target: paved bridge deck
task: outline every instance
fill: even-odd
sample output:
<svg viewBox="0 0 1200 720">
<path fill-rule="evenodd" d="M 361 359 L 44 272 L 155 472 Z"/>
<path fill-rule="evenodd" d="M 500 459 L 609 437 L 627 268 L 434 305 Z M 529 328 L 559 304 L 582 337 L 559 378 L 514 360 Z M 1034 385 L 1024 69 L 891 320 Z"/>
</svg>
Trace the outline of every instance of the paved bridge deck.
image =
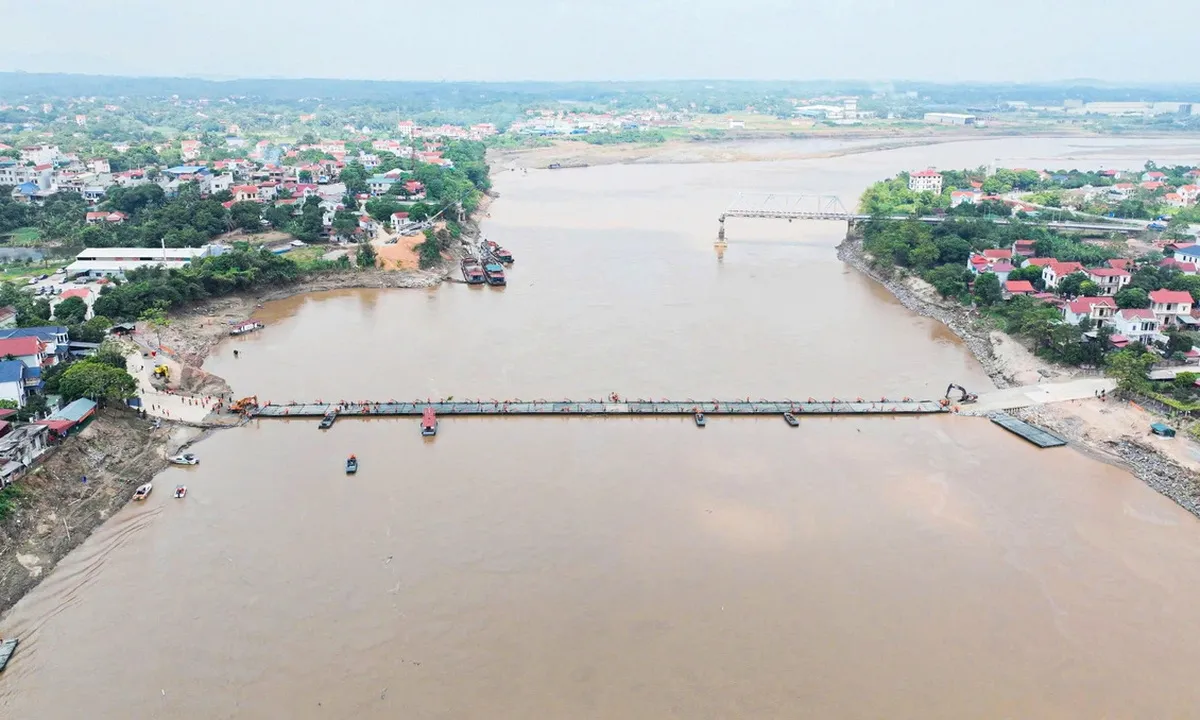
<svg viewBox="0 0 1200 720">
<path fill-rule="evenodd" d="M 629 400 L 609 402 L 599 401 L 541 401 L 481 402 L 465 401 L 334 403 L 314 402 L 264 405 L 250 413 L 253 417 L 274 418 L 317 418 L 334 411 L 338 416 L 387 417 L 421 416 L 427 407 L 441 415 L 493 416 L 500 415 L 691 415 L 697 411 L 710 415 L 769 415 L 790 412 L 796 415 L 840 415 L 871 414 L 890 415 L 933 414 L 948 412 L 939 402 L 927 400 L 856 400 L 805 401 L 668 401 Z"/>
</svg>

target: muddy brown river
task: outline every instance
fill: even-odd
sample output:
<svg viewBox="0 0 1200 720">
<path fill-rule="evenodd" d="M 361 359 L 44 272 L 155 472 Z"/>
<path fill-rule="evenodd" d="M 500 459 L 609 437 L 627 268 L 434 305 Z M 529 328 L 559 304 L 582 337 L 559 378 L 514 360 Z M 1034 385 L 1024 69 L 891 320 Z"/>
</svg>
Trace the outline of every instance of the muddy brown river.
<svg viewBox="0 0 1200 720">
<path fill-rule="evenodd" d="M 700 431 L 687 419 L 443 419 L 437 439 L 422 440 L 415 420 L 341 421 L 324 433 L 311 422 L 264 421 L 216 435 L 195 448 L 202 464 L 163 472 L 148 503 L 120 511 L 0 621 L 0 634 L 24 639 L 0 686 L 0 716 L 7 719 L 152 718 L 1178 718 L 1199 716 L 1200 523 L 1127 473 L 1067 449 L 1040 451 L 980 418 L 805 418 L 796 430 L 777 418 L 713 419 Z M 263 309 L 266 331 L 220 346 L 205 367 L 261 399 L 588 398 L 608 395 L 681 398 L 938 397 L 950 381 L 981 389 L 988 379 L 967 351 L 939 325 L 910 313 L 834 257 L 844 225 L 732 219 L 724 262 L 713 255 L 716 217 L 736 190 L 831 190 L 850 203 L 867 183 L 900 170 L 934 166 L 1122 167 L 1195 158 L 1200 142 L 1008 139 L 773 163 L 609 166 L 579 170 L 495 173 L 499 199 L 484 230 L 518 256 L 506 290 L 448 284 L 431 291 L 346 291 L 292 298 Z M 362 461 L 357 477 L 345 477 L 341 461 L 352 452 Z M 165 491 L 179 481 L 191 487 L 185 502 Z"/>
</svg>

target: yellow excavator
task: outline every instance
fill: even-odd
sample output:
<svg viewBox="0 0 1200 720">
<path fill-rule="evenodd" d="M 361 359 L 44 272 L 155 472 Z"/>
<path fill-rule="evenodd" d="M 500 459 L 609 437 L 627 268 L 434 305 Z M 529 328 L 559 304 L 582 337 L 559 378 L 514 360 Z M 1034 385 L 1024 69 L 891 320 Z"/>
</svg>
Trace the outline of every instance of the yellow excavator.
<svg viewBox="0 0 1200 720">
<path fill-rule="evenodd" d="M 250 396 L 233 402 L 231 403 L 229 408 L 231 412 L 238 413 L 245 413 L 258 407 L 257 396 Z"/>
<path fill-rule="evenodd" d="M 169 366 L 164 365 L 157 365 L 153 371 L 153 376 L 158 379 L 169 380 L 170 374 Z"/>
</svg>

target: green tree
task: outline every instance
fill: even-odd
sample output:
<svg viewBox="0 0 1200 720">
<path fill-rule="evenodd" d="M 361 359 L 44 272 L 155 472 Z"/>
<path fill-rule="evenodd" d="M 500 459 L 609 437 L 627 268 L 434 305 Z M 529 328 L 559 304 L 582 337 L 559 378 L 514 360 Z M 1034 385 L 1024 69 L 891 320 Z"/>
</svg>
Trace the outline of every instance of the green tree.
<svg viewBox="0 0 1200 720">
<path fill-rule="evenodd" d="M 1149 369 L 1155 361 L 1155 356 L 1141 348 L 1128 348 L 1108 355 L 1107 364 L 1107 374 L 1117 380 L 1118 389 L 1129 392 L 1141 392 L 1148 388 L 1149 382 L 1146 376 Z"/>
<path fill-rule="evenodd" d="M 136 380 L 127 372 L 105 363 L 82 361 L 74 364 L 64 371 L 58 381 L 59 393 L 68 401 L 85 397 L 95 400 L 123 400 L 135 396 L 137 391 Z"/>
<path fill-rule="evenodd" d="M 978 275 L 975 281 L 974 290 L 976 303 L 982 306 L 990 306 L 1002 301 L 1002 292 L 998 276 L 990 272 L 986 272 Z"/>
<path fill-rule="evenodd" d="M 251 201 L 241 201 L 233 204 L 230 208 L 230 215 L 233 226 L 250 233 L 262 232 L 262 207 L 259 203 Z"/>
<path fill-rule="evenodd" d="M 123 370 L 127 370 L 127 361 L 126 356 L 120 345 L 110 339 L 102 342 L 95 354 L 86 359 L 90 362 L 95 362 L 107 365 Z"/>
<path fill-rule="evenodd" d="M 1147 291 L 1138 287 L 1126 287 L 1116 293 L 1114 299 L 1119 309 L 1132 309 L 1149 308 L 1151 305 Z"/>
<path fill-rule="evenodd" d="M 1079 284 L 1078 294 L 1082 296 L 1087 296 L 1092 297 L 1097 296 L 1101 293 L 1101 289 L 1099 285 L 1093 281 L 1089 280 L 1086 280 Z"/>
<path fill-rule="evenodd" d="M 1168 354 L 1173 355 L 1176 353 L 1185 353 L 1191 350 L 1193 346 L 1193 338 L 1188 334 L 1175 331 L 1168 331 L 1166 347 Z"/>
<path fill-rule="evenodd" d="M 307 170 L 301 170 L 298 174 L 298 179 L 299 183 L 306 184 L 312 183 L 313 179 L 311 171 Z"/>
<path fill-rule="evenodd" d="M 1200 276 L 1179 274 L 1170 279 L 1162 286 L 1172 290 L 1184 290 L 1189 292 L 1192 296 L 1195 302 L 1200 302 Z"/>
<path fill-rule="evenodd" d="M 956 297 L 963 296 L 967 290 L 966 277 L 971 273 L 961 266 L 953 265 L 942 265 L 925 273 L 923 277 L 929 283 L 944 297 Z"/>
<path fill-rule="evenodd" d="M 372 268 L 376 266 L 377 258 L 377 253 L 374 247 L 370 242 L 364 241 L 358 245 L 356 260 L 359 267 L 364 268 Z"/>
<path fill-rule="evenodd" d="M 1085 282 L 1089 282 L 1087 275 L 1081 272 L 1077 272 L 1071 274 L 1066 277 L 1059 280 L 1056 288 L 1059 294 L 1068 297 L 1079 297 L 1082 293 L 1082 287 Z"/>
<path fill-rule="evenodd" d="M 346 210 L 337 210 L 332 222 L 332 229 L 335 234 L 344 238 L 348 238 L 354 234 L 359 228 L 359 219 L 357 215 Z"/>
<path fill-rule="evenodd" d="M 75 297 L 69 297 L 58 304 L 54 310 L 54 319 L 64 325 L 77 325 L 83 323 L 88 310 L 87 304 L 81 298 Z"/>
</svg>

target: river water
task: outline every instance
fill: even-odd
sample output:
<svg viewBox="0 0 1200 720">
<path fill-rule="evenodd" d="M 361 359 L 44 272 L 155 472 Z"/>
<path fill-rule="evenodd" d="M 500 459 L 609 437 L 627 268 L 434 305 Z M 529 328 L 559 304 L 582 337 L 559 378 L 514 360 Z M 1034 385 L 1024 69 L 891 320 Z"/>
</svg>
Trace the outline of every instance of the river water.
<svg viewBox="0 0 1200 720">
<path fill-rule="evenodd" d="M 0 684 L 0 716 L 7 718 L 689 718 L 716 717 L 961 718 L 1193 717 L 1199 713 L 1200 523 L 1126 473 L 1069 450 L 1039 451 L 979 418 L 807 419 L 794 431 L 778 419 L 713 419 L 702 432 L 684 419 L 444 419 L 436 440 L 420 439 L 415 421 L 343 421 L 324 433 L 312 423 L 269 421 L 218 434 L 197 447 L 201 466 L 167 470 L 147 504 L 127 507 L 73 553 L 0 623 L 0 634 L 24 638 Z M 1194 158 L 1200 145 L 1181 142 L 1014 139 L 972 142 L 776 163 L 618 166 L 496 175 L 497 200 L 484 231 L 518 255 L 506 290 L 449 285 L 430 291 L 347 291 L 292 298 L 263 309 L 268 330 L 220 347 L 205 367 L 265 400 L 394 398 L 721 397 L 939 396 L 949 381 L 981 389 L 987 378 L 963 347 L 937 324 L 914 315 L 834 258 L 843 225 L 730 220 L 730 248 L 723 263 L 711 251 L 717 216 L 735 190 L 831 190 L 850 203 L 868 182 L 903 169 L 935 166 L 1128 167 Z M 356 478 L 344 477 L 341 460 L 352 452 L 363 462 Z M 192 488 L 186 502 L 173 501 L 166 490 L 181 481 Z"/>
</svg>

